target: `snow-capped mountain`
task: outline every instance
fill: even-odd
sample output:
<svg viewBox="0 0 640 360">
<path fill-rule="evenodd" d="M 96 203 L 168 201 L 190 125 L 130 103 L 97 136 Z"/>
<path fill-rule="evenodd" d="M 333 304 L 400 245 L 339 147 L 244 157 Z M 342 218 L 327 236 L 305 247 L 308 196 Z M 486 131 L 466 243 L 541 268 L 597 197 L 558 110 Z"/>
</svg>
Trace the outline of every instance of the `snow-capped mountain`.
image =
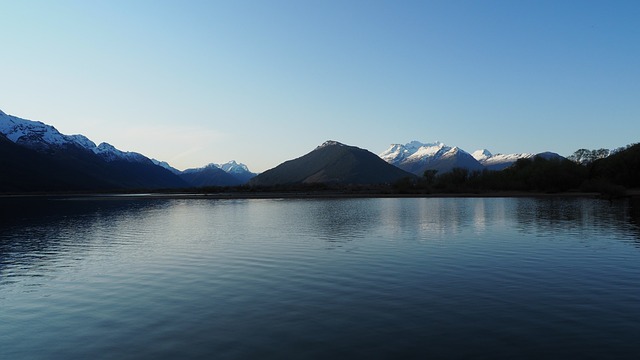
<svg viewBox="0 0 640 360">
<path fill-rule="evenodd" d="M 164 168 L 177 175 L 178 175 L 182 172 L 181 171 L 173 167 L 168 163 L 166 161 L 162 161 L 155 159 L 151 158 L 150 160 L 156 165 Z"/>
<path fill-rule="evenodd" d="M 42 154 L 35 157 L 48 156 L 52 154 L 67 154 L 61 158 L 68 159 L 72 164 L 56 164 L 74 173 L 64 178 L 85 178 L 98 187 L 110 186 L 144 188 L 149 187 L 224 186 L 239 185 L 245 183 L 257 174 L 250 172 L 246 165 L 232 161 L 222 164 L 211 164 L 201 168 L 181 171 L 170 166 L 167 162 L 151 159 L 139 153 L 120 150 L 107 143 L 96 144 L 83 135 L 66 135 L 61 133 L 54 127 L 41 122 L 28 120 L 8 115 L 0 111 L 0 132 L 8 141 Z M 61 184 L 62 188 L 73 183 L 73 187 L 79 187 L 75 182 L 65 180 L 67 185 Z M 50 160 L 40 159 L 43 163 Z M 101 182 L 100 177 L 106 180 Z"/>
<path fill-rule="evenodd" d="M 232 160 L 224 164 L 214 164 L 214 165 L 228 173 L 236 173 L 249 172 L 248 168 L 245 164 L 239 163 L 238 163 L 234 160 Z"/>
<path fill-rule="evenodd" d="M 436 170 L 440 173 L 445 173 L 457 167 L 472 170 L 480 170 L 484 169 L 483 165 L 478 162 L 472 155 L 457 147 L 450 147 L 441 142 L 427 143 L 422 143 L 418 141 L 413 141 L 405 145 L 399 144 L 392 144 L 389 149 L 383 152 L 379 155 L 383 160 L 404 170 L 420 176 L 427 170 Z"/>
<path fill-rule="evenodd" d="M 148 158 L 141 154 L 134 152 L 128 152 L 122 151 L 107 143 L 104 142 L 99 145 L 91 149 L 94 153 L 102 157 L 107 161 L 124 160 L 130 162 L 153 162 Z"/>
<path fill-rule="evenodd" d="M 482 150 L 477 150 L 471 154 L 474 158 L 480 162 L 485 161 L 493 156 L 493 155 L 489 150 L 485 149 L 480 149 Z"/>
<path fill-rule="evenodd" d="M 406 159 L 417 152 L 420 148 L 424 146 L 435 147 L 444 146 L 444 144 L 438 142 L 429 144 L 424 144 L 417 141 L 413 141 L 405 145 L 399 144 L 392 144 L 390 148 L 378 155 L 382 158 L 382 159 L 393 165 L 397 166 L 401 163 Z"/>
<path fill-rule="evenodd" d="M 245 183 L 252 178 L 256 176 L 256 174 L 249 171 L 248 167 L 244 164 L 232 160 L 226 163 L 220 164 L 212 163 L 200 168 L 193 168 L 182 171 L 179 175 L 188 182 L 193 184 L 195 186 L 205 186 L 222 185 L 226 186 L 233 185 L 240 185 Z"/>
<path fill-rule="evenodd" d="M 237 178 L 242 181 L 243 184 L 258 174 L 251 172 L 245 164 L 241 163 L 237 163 L 234 159 L 223 164 L 213 164 L 224 171 L 229 174 Z"/>
<path fill-rule="evenodd" d="M 182 179 L 163 168 L 155 165 L 151 160 L 141 154 L 121 151 L 106 142 L 98 145 L 83 135 L 66 135 L 61 133 L 54 127 L 42 122 L 23 119 L 0 112 L 0 158 L 6 160 L 0 165 L 3 177 L 0 183 L 0 191 L 15 191 L 19 192 L 40 191 L 84 191 L 107 190 L 172 188 L 189 186 Z"/>
<path fill-rule="evenodd" d="M 121 162 L 145 164 L 147 166 L 159 167 L 169 171 L 187 182 L 182 185 L 199 186 L 236 185 L 245 183 L 257 174 L 250 172 L 246 165 L 238 163 L 232 160 L 224 164 L 211 164 L 201 168 L 182 171 L 174 168 L 166 162 L 149 158 L 139 153 L 120 150 L 110 144 L 104 142 L 98 145 L 83 135 L 66 135 L 61 133 L 54 127 L 41 122 L 28 120 L 8 115 L 0 110 L 0 133 L 6 136 L 6 138 L 18 145 L 38 151 L 52 151 L 58 149 L 78 149 L 87 151 L 109 163 Z"/>
<path fill-rule="evenodd" d="M 88 150 L 99 156 L 110 163 L 110 161 L 123 160 L 129 162 L 148 162 L 152 161 L 140 153 L 122 151 L 109 144 L 104 142 L 98 145 L 83 135 L 68 135 L 62 134 L 54 127 L 39 121 L 32 121 L 5 114 L 4 112 L 0 111 L 0 133 L 4 134 L 7 138 L 17 144 L 36 150 L 44 150 L 59 147 L 66 147 L 73 146 Z"/>
<path fill-rule="evenodd" d="M 71 145 L 86 148 L 96 147 L 95 143 L 82 135 L 63 135 L 54 127 L 38 121 L 32 121 L 5 114 L 4 112 L 0 111 L 0 133 L 4 134 L 8 139 L 17 144 L 35 149 L 46 149 L 52 147 L 67 146 Z"/>
<path fill-rule="evenodd" d="M 482 170 L 502 170 L 510 166 L 518 160 L 531 158 L 538 156 L 548 159 L 557 159 L 563 157 L 555 153 L 548 152 L 537 154 L 526 153 L 504 154 L 493 154 L 487 149 L 476 150 L 471 154 L 457 147 L 448 146 L 441 142 L 427 143 L 422 143 L 418 141 L 413 141 L 407 144 L 393 144 L 385 151 L 379 155 L 382 159 L 405 170 L 420 176 L 427 170 L 436 170 L 440 173 L 448 172 L 454 168 L 464 168 L 471 171 Z"/>
<path fill-rule="evenodd" d="M 530 158 L 534 157 L 534 154 L 527 153 L 505 154 L 492 154 L 489 150 L 485 149 L 475 151 L 471 155 L 488 170 L 501 170 L 506 168 L 510 166 L 514 163 L 519 159 L 523 159 Z"/>
<path fill-rule="evenodd" d="M 240 180 L 222 170 L 214 164 L 210 164 L 204 167 L 188 169 L 179 174 L 180 178 L 181 178 L 193 187 L 216 186 L 233 186 L 243 184 Z"/>
</svg>

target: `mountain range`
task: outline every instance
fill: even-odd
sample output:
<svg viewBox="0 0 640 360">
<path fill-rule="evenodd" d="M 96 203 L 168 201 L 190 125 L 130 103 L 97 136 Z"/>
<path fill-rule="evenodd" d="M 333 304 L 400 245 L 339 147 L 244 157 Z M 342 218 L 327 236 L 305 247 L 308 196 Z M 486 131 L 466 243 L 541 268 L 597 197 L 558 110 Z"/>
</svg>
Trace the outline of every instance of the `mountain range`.
<svg viewBox="0 0 640 360">
<path fill-rule="evenodd" d="M 396 182 L 401 179 L 423 176 L 426 170 L 435 170 L 437 174 L 445 174 L 458 167 L 468 171 L 503 170 L 522 159 L 565 159 L 554 152 L 539 153 L 493 154 L 485 148 L 469 153 L 456 146 L 449 146 L 441 142 L 425 143 L 414 141 L 404 144 L 393 144 L 378 156 L 367 150 L 329 140 L 303 156 L 290 160 L 260 174 L 253 173 L 245 165 L 232 160 L 223 164 L 209 164 L 205 166 L 181 171 L 163 161 L 149 158 L 139 153 L 120 150 L 107 143 L 96 144 L 83 135 L 63 135 L 52 126 L 41 122 L 23 119 L 0 112 L 0 192 L 67 191 L 107 191 L 169 189 L 199 187 L 232 186 L 247 184 L 251 186 L 265 186 L 318 183 L 339 184 L 387 184 Z M 573 161 L 593 161 L 606 155 L 603 150 L 592 152 L 584 150 L 582 155 L 575 153 Z"/>
<path fill-rule="evenodd" d="M 180 171 L 161 161 L 149 158 L 139 153 L 122 151 L 107 143 L 96 144 L 83 135 L 63 135 L 54 127 L 41 122 L 28 120 L 8 115 L 0 110 L 0 190 L 5 192 L 38 191 L 79 191 L 141 189 L 178 188 L 237 185 L 242 184 L 255 175 L 244 165 L 231 161 L 223 165 L 211 164 L 202 168 Z"/>
<path fill-rule="evenodd" d="M 191 185 L 196 187 L 211 186 L 233 186 L 240 185 L 245 183 L 257 175 L 249 170 L 246 165 L 238 163 L 233 160 L 223 164 L 218 164 L 212 163 L 200 168 L 195 168 L 187 169 L 179 173 L 180 177 Z"/>
<path fill-rule="evenodd" d="M 502 170 L 510 166 L 518 160 L 541 156 L 545 158 L 563 158 L 559 155 L 551 152 L 536 154 L 523 153 L 515 154 L 493 154 L 488 150 L 484 149 L 469 153 L 457 147 L 448 146 L 441 142 L 427 143 L 413 141 L 406 144 L 393 144 L 386 150 L 378 155 L 385 161 L 415 175 L 422 176 L 426 170 L 436 170 L 439 174 L 448 172 L 455 168 L 464 168 L 471 171 L 490 170 Z"/>
</svg>

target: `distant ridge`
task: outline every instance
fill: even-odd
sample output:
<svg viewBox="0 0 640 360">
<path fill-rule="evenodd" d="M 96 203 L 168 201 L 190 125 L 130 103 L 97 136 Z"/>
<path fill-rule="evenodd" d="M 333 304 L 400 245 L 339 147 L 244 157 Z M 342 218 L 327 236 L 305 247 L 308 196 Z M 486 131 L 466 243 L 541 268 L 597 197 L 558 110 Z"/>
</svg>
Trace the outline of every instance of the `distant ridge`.
<svg viewBox="0 0 640 360">
<path fill-rule="evenodd" d="M 407 177 L 413 177 L 413 175 L 387 163 L 376 155 L 366 150 L 353 146 L 349 146 L 336 141 L 327 141 L 305 155 L 295 159 L 287 161 L 254 177 L 248 184 L 254 186 L 267 186 L 297 184 L 324 183 L 332 184 L 376 184 L 391 183 Z"/>
<path fill-rule="evenodd" d="M 478 150 L 472 153 L 472 156 L 482 164 L 486 169 L 491 170 L 502 170 L 510 166 L 518 160 L 521 159 L 527 159 L 532 158 L 536 155 L 528 153 L 506 154 L 492 154 L 488 149 L 481 149 L 483 150 Z"/>
<path fill-rule="evenodd" d="M 0 111 L 0 193 L 10 193 L 60 191 L 129 191 L 242 185 L 265 186 L 300 184 L 314 184 L 367 185 L 396 183 L 394 187 L 433 186 L 433 173 L 425 174 L 425 170 L 436 170 L 441 185 L 452 179 L 459 182 L 461 175 L 472 177 L 484 176 L 490 181 L 501 178 L 505 189 L 548 189 L 543 186 L 523 188 L 522 183 L 531 183 L 532 179 L 519 179 L 520 184 L 513 183 L 513 176 L 529 176 L 521 169 L 534 169 L 538 173 L 547 172 L 543 179 L 560 184 L 559 179 L 570 177 L 562 174 L 550 175 L 544 166 L 559 168 L 572 161 L 582 166 L 582 171 L 565 166 L 575 179 L 587 180 L 583 189 L 600 189 L 604 185 L 638 186 L 638 145 L 631 145 L 611 151 L 605 149 L 593 150 L 579 149 L 569 160 L 554 152 L 507 154 L 493 154 L 485 148 L 470 154 L 460 148 L 448 146 L 441 142 L 425 143 L 415 141 L 405 144 L 394 144 L 378 156 L 366 150 L 331 140 L 323 143 L 307 154 L 285 162 L 257 176 L 244 165 L 233 160 L 223 164 L 212 164 L 202 167 L 181 171 L 162 161 L 151 159 L 139 153 L 120 150 L 107 143 L 96 144 L 85 136 L 61 134 L 55 127 L 42 122 L 22 119 Z M 492 171 L 477 173 L 481 170 L 507 170 L 499 174 Z M 411 177 L 417 181 L 395 182 Z M 470 171 L 450 171 L 456 167 Z"/>
<path fill-rule="evenodd" d="M 223 165 L 226 169 L 208 169 L 198 174 L 190 174 L 182 177 L 183 173 L 164 162 L 149 158 L 136 152 L 122 151 L 107 143 L 96 144 L 83 135 L 63 135 L 54 127 L 39 121 L 32 121 L 9 115 L 0 110 L 0 192 L 67 191 L 90 191 L 103 190 L 114 191 L 138 189 L 156 189 L 236 185 L 244 183 L 255 174 L 249 172 L 245 165 L 233 161 Z"/>
<path fill-rule="evenodd" d="M 246 182 L 221 169 L 217 164 L 210 164 L 201 168 L 188 169 L 178 174 L 180 177 L 192 186 L 196 187 L 213 186 L 231 186 L 240 185 Z"/>
<path fill-rule="evenodd" d="M 0 116 L 0 133 L 5 140 L 0 148 L 2 180 L 0 178 L 0 191 L 6 192 L 59 191 L 81 191 L 170 188 L 183 187 L 188 185 L 174 174 L 156 165 L 149 159 L 138 153 L 123 152 L 104 142 L 98 146 L 83 135 L 63 135 L 54 127 L 41 122 L 22 119 L 3 112 Z"/>
<path fill-rule="evenodd" d="M 413 141 L 404 145 L 400 144 L 393 144 L 385 151 L 379 155 L 383 160 L 404 170 L 412 173 L 418 176 L 422 176 L 426 170 L 436 170 L 440 173 L 445 173 L 450 171 L 454 168 L 465 168 L 471 170 L 481 170 L 485 167 L 468 153 L 457 147 L 450 147 L 441 142 L 427 143 L 422 143 L 418 141 Z"/>
<path fill-rule="evenodd" d="M 560 159 L 564 157 L 552 152 L 547 152 L 536 154 L 523 153 L 511 154 L 492 154 L 488 149 L 477 150 L 471 154 L 456 146 L 452 147 L 438 141 L 431 143 L 424 143 L 417 141 L 413 141 L 406 144 L 393 144 L 386 150 L 378 155 L 389 163 L 418 176 L 422 176 L 426 170 L 437 170 L 438 174 L 449 172 L 455 168 L 462 168 L 470 171 L 493 170 L 502 170 L 512 165 L 519 159 L 527 159 L 539 156 L 548 159 Z"/>
<path fill-rule="evenodd" d="M 250 171 L 248 167 L 244 164 L 236 162 L 235 160 L 231 160 L 226 163 L 222 164 L 212 164 L 215 166 L 233 176 L 240 181 L 241 185 L 247 182 L 252 178 L 255 177 L 257 174 Z"/>
</svg>

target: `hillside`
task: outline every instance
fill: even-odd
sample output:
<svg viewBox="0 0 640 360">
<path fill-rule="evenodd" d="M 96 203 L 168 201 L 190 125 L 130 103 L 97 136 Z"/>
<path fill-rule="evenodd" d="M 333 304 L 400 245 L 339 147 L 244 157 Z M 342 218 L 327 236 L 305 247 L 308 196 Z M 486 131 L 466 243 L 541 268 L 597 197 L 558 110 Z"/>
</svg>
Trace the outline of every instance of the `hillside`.
<svg viewBox="0 0 640 360">
<path fill-rule="evenodd" d="M 267 186 L 293 184 L 325 183 L 342 184 L 377 184 L 390 183 L 406 177 L 413 177 L 413 175 L 385 162 L 376 155 L 366 150 L 357 147 L 345 145 L 334 141 L 328 141 L 304 156 L 285 162 L 272 169 L 268 170 L 249 181 L 250 186 Z"/>
</svg>

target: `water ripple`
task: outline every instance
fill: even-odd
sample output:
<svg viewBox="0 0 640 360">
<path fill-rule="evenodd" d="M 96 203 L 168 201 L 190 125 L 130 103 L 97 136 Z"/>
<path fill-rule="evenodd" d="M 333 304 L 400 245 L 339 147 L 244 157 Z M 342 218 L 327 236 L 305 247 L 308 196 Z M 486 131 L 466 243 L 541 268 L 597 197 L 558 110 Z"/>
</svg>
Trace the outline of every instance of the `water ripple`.
<svg viewBox="0 0 640 360">
<path fill-rule="evenodd" d="M 640 294 L 637 290 L 640 262 L 637 205 L 629 202 L 611 203 L 585 199 L 370 199 L 304 200 L 117 200 L 50 201 L 26 204 L 0 228 L 0 358 L 221 358 L 392 358 L 540 358 L 545 357 L 624 358 L 639 351 L 633 334 L 640 332 Z"/>
</svg>

